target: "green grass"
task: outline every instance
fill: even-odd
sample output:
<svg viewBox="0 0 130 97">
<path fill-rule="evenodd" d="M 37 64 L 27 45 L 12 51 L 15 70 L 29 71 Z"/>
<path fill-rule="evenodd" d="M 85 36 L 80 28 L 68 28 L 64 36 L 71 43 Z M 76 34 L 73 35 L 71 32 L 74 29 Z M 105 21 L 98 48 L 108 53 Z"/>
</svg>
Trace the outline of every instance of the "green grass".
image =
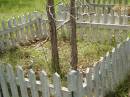
<svg viewBox="0 0 130 97">
<path fill-rule="evenodd" d="M 2 54 L 1 53 L 0 59 L 1 63 L 7 63 L 12 65 L 15 66 L 18 64 L 23 66 L 27 65 L 25 66 L 33 65 L 35 70 L 35 67 L 39 66 L 50 74 L 50 67 L 49 67 L 51 63 L 51 47 L 50 42 L 46 42 L 48 43 L 42 44 L 41 46 L 37 46 L 41 44 L 40 43 L 33 46 L 25 47 L 19 47 L 18 49 L 14 50 L 7 51 L 6 53 Z M 107 51 L 110 51 L 112 47 L 112 46 L 107 44 L 93 43 L 87 43 L 84 41 L 79 41 L 78 44 L 78 56 L 79 60 L 78 67 L 83 69 L 87 67 L 92 65 L 92 64 L 100 59 L 100 57 L 105 55 Z M 58 42 L 58 43 L 60 59 L 60 63 L 62 70 L 62 72 L 66 74 L 69 70 L 70 66 L 70 46 L 69 42 L 65 42 L 62 41 Z"/>
<path fill-rule="evenodd" d="M 45 0 L 0 0 L 0 21 L 4 19 L 5 20 L 7 20 L 9 18 L 14 17 L 12 16 L 16 17 L 24 14 L 28 12 L 38 11 L 43 12 L 45 11 Z"/>
<path fill-rule="evenodd" d="M 129 97 L 130 95 L 130 75 L 128 75 L 126 79 L 122 82 L 121 83 L 116 89 L 114 92 L 113 92 L 107 93 L 109 94 L 105 97 Z"/>
</svg>

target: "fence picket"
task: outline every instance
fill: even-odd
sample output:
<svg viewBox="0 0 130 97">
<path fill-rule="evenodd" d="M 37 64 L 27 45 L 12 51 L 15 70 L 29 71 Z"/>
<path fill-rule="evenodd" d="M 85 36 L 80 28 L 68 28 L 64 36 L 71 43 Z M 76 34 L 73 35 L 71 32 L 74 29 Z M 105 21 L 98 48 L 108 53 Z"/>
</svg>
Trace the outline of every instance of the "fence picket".
<svg viewBox="0 0 130 97">
<path fill-rule="evenodd" d="M 0 82 L 2 90 L 3 96 L 4 97 L 10 97 L 9 94 L 10 96 L 8 89 L 7 82 L 5 77 L 5 73 L 3 69 L 2 65 L 0 65 Z"/>
<path fill-rule="evenodd" d="M 100 73 L 100 78 L 101 82 L 100 83 L 102 84 L 101 91 L 101 95 L 105 96 L 105 93 L 106 95 L 108 90 L 106 89 L 108 89 L 107 84 L 108 86 L 107 80 L 108 82 L 107 77 L 107 69 L 105 65 L 106 65 L 106 57 L 104 57 L 100 62 L 100 71 L 99 75 Z"/>
<path fill-rule="evenodd" d="M 42 71 L 40 74 L 40 78 L 42 89 L 42 96 L 45 97 L 50 97 L 50 93 L 48 80 L 47 75 L 45 71 Z"/>
<path fill-rule="evenodd" d="M 129 38 L 130 37 L 128 37 L 125 42 L 125 45 L 124 52 L 126 56 L 126 72 L 128 75 L 129 70 L 128 63 L 129 65 L 128 60 L 128 51 L 127 53 L 128 49 L 128 47 L 129 43 L 128 45 Z"/>
<path fill-rule="evenodd" d="M 21 43 L 25 43 L 25 37 L 23 36 L 24 32 L 23 33 L 23 28 L 20 28 L 19 33 L 20 31 L 20 41 Z M 22 25 L 23 24 L 22 19 L 21 15 L 20 17 L 19 15 L 18 20 L 19 25 Z"/>
<path fill-rule="evenodd" d="M 129 38 L 127 38 L 128 40 L 127 41 L 128 41 L 128 49 L 127 49 L 127 54 L 129 54 L 127 56 L 128 57 L 128 69 L 130 68 L 130 39 Z M 129 71 L 129 70 L 128 71 Z"/>
<path fill-rule="evenodd" d="M 39 17 L 36 21 L 35 25 L 36 29 L 36 33 L 37 37 L 39 40 L 42 39 L 43 36 L 42 31 L 41 19 Z"/>
<path fill-rule="evenodd" d="M 99 65 L 101 64 L 97 63 L 96 64 L 95 63 L 93 67 L 94 69 L 95 84 L 94 88 L 95 96 L 95 97 L 99 97 L 100 95 L 101 84 L 100 83 L 100 79 L 99 75 L 100 77 L 99 70 L 100 72 L 99 68 L 100 69 Z"/>
<path fill-rule="evenodd" d="M 10 45 L 13 47 L 15 47 L 15 43 L 14 39 L 15 41 L 14 36 L 14 32 L 10 32 L 9 34 L 9 38 L 11 39 L 9 39 L 11 43 Z M 12 19 L 8 20 L 8 28 L 10 28 L 11 29 L 13 25 L 12 24 Z"/>
<path fill-rule="evenodd" d="M 87 68 L 86 76 L 87 84 L 87 97 L 93 97 L 93 88 L 92 85 L 93 87 L 92 78 L 92 68 Z"/>
<path fill-rule="evenodd" d="M 40 97 L 38 95 L 38 91 L 36 85 L 36 79 L 35 72 L 32 70 L 30 70 L 29 73 L 29 80 L 31 84 L 31 89 L 30 87 L 31 91 L 32 97 Z"/>
<path fill-rule="evenodd" d="M 73 70 L 69 73 L 68 78 L 68 87 L 71 93 L 72 93 L 72 97 L 83 97 L 84 96 L 83 91 L 83 87 L 81 77 L 79 72 L 74 70 Z"/>
<path fill-rule="evenodd" d="M 10 86 L 12 95 L 12 97 L 19 97 L 18 92 L 17 86 L 16 83 L 16 78 L 14 74 L 13 69 L 11 65 L 7 65 L 6 68 L 7 68 L 6 71 L 7 69 L 7 74 Z"/>
<path fill-rule="evenodd" d="M 2 36 L 3 48 L 4 46 L 3 50 L 8 48 L 5 47 L 8 46 L 6 44 L 7 40 L 6 42 L 6 35 L 4 31 Z M 5 22 L 6 21 L 2 20 L 2 29 L 3 31 L 6 30 Z"/>
<path fill-rule="evenodd" d="M 30 31 L 32 38 L 31 40 L 34 40 L 35 38 L 35 33 L 34 28 L 32 23 L 30 26 Z M 31 14 L 28 15 L 29 22 L 32 22 Z"/>
<path fill-rule="evenodd" d="M 53 76 L 54 89 L 55 93 L 54 92 L 55 97 L 62 97 L 61 88 L 61 82 L 59 81 L 61 81 L 60 77 L 56 72 Z"/>
<path fill-rule="evenodd" d="M 28 94 L 27 89 L 27 85 L 26 87 L 24 76 L 23 70 L 19 65 L 17 68 L 17 72 L 18 80 L 20 88 L 21 94 L 22 97 L 29 97 Z"/>
</svg>

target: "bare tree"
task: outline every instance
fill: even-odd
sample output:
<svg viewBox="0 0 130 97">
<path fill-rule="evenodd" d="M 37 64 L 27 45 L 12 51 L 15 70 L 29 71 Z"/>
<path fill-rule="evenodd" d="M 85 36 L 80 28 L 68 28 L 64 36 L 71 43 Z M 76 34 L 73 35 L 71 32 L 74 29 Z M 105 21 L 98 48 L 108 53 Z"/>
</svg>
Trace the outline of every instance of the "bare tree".
<svg viewBox="0 0 130 97">
<path fill-rule="evenodd" d="M 54 0 L 47 0 L 47 12 L 49 23 L 50 36 L 51 42 L 52 56 L 52 62 L 51 67 L 53 72 L 57 72 L 57 73 L 61 74 L 61 72 L 59 62 L 59 56 L 58 52 L 57 39 L 56 27 L 55 14 L 54 4 Z"/>
<path fill-rule="evenodd" d="M 77 55 L 78 53 L 77 48 L 76 35 L 76 19 L 75 6 L 75 0 L 71 0 L 70 3 L 70 18 L 71 32 L 71 40 L 70 38 L 71 42 L 70 40 L 71 48 L 72 51 L 71 52 L 71 63 L 72 69 L 77 70 L 78 59 Z"/>
</svg>

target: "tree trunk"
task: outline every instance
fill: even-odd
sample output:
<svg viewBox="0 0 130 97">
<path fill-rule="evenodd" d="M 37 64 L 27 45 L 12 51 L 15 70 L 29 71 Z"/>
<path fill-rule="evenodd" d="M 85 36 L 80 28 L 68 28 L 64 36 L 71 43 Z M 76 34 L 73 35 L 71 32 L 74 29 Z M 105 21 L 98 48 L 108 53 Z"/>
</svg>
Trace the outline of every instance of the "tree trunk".
<svg viewBox="0 0 130 97">
<path fill-rule="evenodd" d="M 61 72 L 59 62 L 58 48 L 57 43 L 57 37 L 56 28 L 55 13 L 54 4 L 54 0 L 47 0 L 47 13 L 49 22 L 49 26 L 50 34 L 51 44 L 52 58 L 52 62 L 51 66 L 53 74 L 55 72 L 56 72 L 60 74 Z"/>
<path fill-rule="evenodd" d="M 71 53 L 71 63 L 72 69 L 77 70 L 78 59 L 77 54 L 78 54 L 77 47 L 76 34 L 76 19 L 75 6 L 75 0 L 71 0 L 70 3 L 70 21 L 71 25 L 70 23 L 71 29 L 71 40 L 70 38 L 71 42 L 70 40 L 71 50 L 72 50 Z"/>
</svg>

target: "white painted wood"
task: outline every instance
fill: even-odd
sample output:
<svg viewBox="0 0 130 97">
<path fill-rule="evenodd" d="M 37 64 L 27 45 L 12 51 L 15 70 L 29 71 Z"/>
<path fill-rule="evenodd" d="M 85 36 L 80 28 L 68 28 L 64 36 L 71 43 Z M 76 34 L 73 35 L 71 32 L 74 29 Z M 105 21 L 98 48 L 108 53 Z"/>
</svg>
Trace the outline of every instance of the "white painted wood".
<svg viewBox="0 0 130 97">
<path fill-rule="evenodd" d="M 20 38 L 20 42 L 25 43 L 25 39 L 24 38 L 26 37 L 23 37 L 24 32 L 23 31 L 24 27 L 21 27 L 19 26 L 19 32 Z M 20 25 L 23 25 L 22 18 L 23 17 L 19 16 L 18 21 L 19 25 Z M 17 25 L 17 27 L 18 27 L 18 26 Z"/>
<path fill-rule="evenodd" d="M 3 46 L 3 50 L 6 49 L 8 48 L 6 48 L 7 44 L 6 46 L 7 41 L 6 40 L 6 36 L 5 32 L 3 32 L 5 30 L 6 30 L 5 21 L 2 20 L 1 27 L 2 25 L 2 31 L 0 31 L 4 33 L 3 34 L 2 37 L 3 41 L 2 42 Z"/>
<path fill-rule="evenodd" d="M 35 33 L 34 29 L 33 24 L 30 24 L 30 32 L 32 36 L 32 39 L 31 40 L 35 39 Z M 30 13 L 28 16 L 29 22 L 32 22 L 31 15 Z"/>
<path fill-rule="evenodd" d="M 121 74 L 120 76 L 121 71 L 120 71 L 122 67 L 121 67 L 120 63 L 121 65 L 121 58 L 120 51 L 119 47 L 120 49 L 120 44 L 118 44 L 116 48 L 116 53 L 115 53 L 117 68 L 116 66 L 117 70 L 117 71 L 116 75 L 117 73 L 116 81 L 117 79 L 117 84 L 121 83 L 120 82 L 120 78 Z"/>
<path fill-rule="evenodd" d="M 114 86 L 117 86 L 116 83 L 117 85 L 117 77 L 116 79 L 117 75 L 117 64 L 116 66 L 117 63 L 116 62 L 115 49 L 114 47 L 112 50 L 112 69 L 113 81 Z M 116 87 L 114 87 L 114 88 L 115 88 Z"/>
<path fill-rule="evenodd" d="M 121 55 L 120 53 L 121 59 L 121 66 L 124 70 L 125 69 L 125 64 L 126 66 L 125 62 L 124 49 L 124 44 L 122 43 L 120 47 L 120 51 Z M 121 74 L 121 82 L 124 80 L 126 72 L 125 71 L 121 69 L 119 69 L 123 71 L 119 74 Z"/>
<path fill-rule="evenodd" d="M 18 91 L 16 83 L 16 76 L 14 75 L 13 68 L 11 65 L 7 65 L 6 69 L 7 67 L 6 71 L 7 69 L 7 74 L 10 86 L 11 89 L 12 97 L 19 97 Z"/>
<path fill-rule="evenodd" d="M 106 64 L 107 68 L 106 66 L 107 70 L 107 74 L 108 80 L 107 78 L 108 82 L 108 87 L 109 91 L 113 89 L 113 81 L 112 77 L 113 79 L 112 74 L 112 64 L 111 60 L 112 62 L 111 56 L 112 55 L 108 52 L 106 56 Z"/>
<path fill-rule="evenodd" d="M 18 43 L 20 40 L 19 41 L 20 37 L 19 32 L 16 28 L 15 35 L 16 33 L 16 42 Z M 15 17 L 12 18 L 13 26 L 16 27 L 18 26 L 17 21 Z"/>
<path fill-rule="evenodd" d="M 42 39 L 43 35 L 42 32 L 43 34 L 42 29 L 41 18 L 38 18 L 35 25 L 37 30 L 35 31 L 37 31 L 36 34 L 39 39 Z"/>
<path fill-rule="evenodd" d="M 38 94 L 37 88 L 36 85 L 36 78 L 35 73 L 32 69 L 30 70 L 29 71 L 29 80 L 31 84 L 31 89 L 30 87 L 31 91 L 32 97 L 39 97 Z"/>
<path fill-rule="evenodd" d="M 92 68 L 87 68 L 86 75 L 87 84 L 87 88 L 86 93 L 87 91 L 87 97 L 93 97 L 93 90 L 92 92 L 93 88 L 92 85 L 93 87 L 92 78 Z"/>
<path fill-rule="evenodd" d="M 83 97 L 84 96 L 83 91 L 83 87 L 81 77 L 79 72 L 74 70 L 73 70 L 69 73 L 68 78 L 68 87 L 72 94 L 71 93 L 72 97 Z"/>
<path fill-rule="evenodd" d="M 16 30 L 12 33 L 13 37 L 12 35 L 13 39 L 12 37 L 13 46 L 16 47 L 17 45 L 16 41 L 17 43 L 17 38 L 16 34 L 17 36 L 16 32 L 17 34 L 17 29 L 14 29 Z M 14 18 L 10 20 L 12 20 L 11 25 L 13 27 L 17 27 L 16 22 L 16 18 L 12 17 Z"/>
<path fill-rule="evenodd" d="M 54 89 L 55 93 L 54 92 L 55 97 L 62 97 L 61 88 L 61 82 L 59 81 L 61 81 L 60 77 L 56 72 L 53 76 Z"/>
<path fill-rule="evenodd" d="M 45 71 L 42 71 L 40 74 L 41 87 L 42 91 L 41 89 L 42 93 L 42 96 L 45 97 L 50 97 L 50 95 L 49 84 L 47 75 Z"/>
<path fill-rule="evenodd" d="M 4 97 L 10 97 L 8 89 L 7 82 L 5 76 L 5 71 L 4 73 L 3 68 L 0 64 L 0 82 L 2 90 L 2 92 Z"/>
<path fill-rule="evenodd" d="M 101 85 L 100 80 L 100 76 L 99 72 L 100 74 L 100 69 L 99 64 L 100 66 L 99 62 L 95 64 L 94 65 L 93 69 L 94 67 L 94 75 L 95 79 L 94 77 L 95 83 L 94 89 L 95 97 L 100 97 Z"/>
<path fill-rule="evenodd" d="M 8 32 L 9 36 L 9 40 L 11 43 L 9 44 L 13 47 L 15 47 L 15 42 L 14 35 L 14 31 L 13 31 L 9 33 Z M 10 28 L 11 29 L 13 25 L 12 24 L 12 19 L 8 20 L 8 28 Z M 7 35 L 8 34 L 6 34 L 6 35 Z"/>
<path fill-rule="evenodd" d="M 107 74 L 106 61 L 106 57 L 104 57 L 100 63 L 100 74 L 99 72 L 100 76 L 101 84 L 102 84 L 101 91 L 101 95 L 104 96 L 107 94 L 108 90 L 107 84 L 108 86 Z"/>
<path fill-rule="evenodd" d="M 25 83 L 25 80 L 23 70 L 19 65 L 17 68 L 17 72 L 18 82 L 19 84 L 22 97 L 30 97 L 28 96 L 27 87 Z"/>
<path fill-rule="evenodd" d="M 127 68 L 127 57 L 126 46 L 127 42 L 125 40 L 123 43 L 123 59 L 125 72 L 124 77 L 124 78 L 128 77 L 125 75 L 128 75 Z"/>
</svg>

